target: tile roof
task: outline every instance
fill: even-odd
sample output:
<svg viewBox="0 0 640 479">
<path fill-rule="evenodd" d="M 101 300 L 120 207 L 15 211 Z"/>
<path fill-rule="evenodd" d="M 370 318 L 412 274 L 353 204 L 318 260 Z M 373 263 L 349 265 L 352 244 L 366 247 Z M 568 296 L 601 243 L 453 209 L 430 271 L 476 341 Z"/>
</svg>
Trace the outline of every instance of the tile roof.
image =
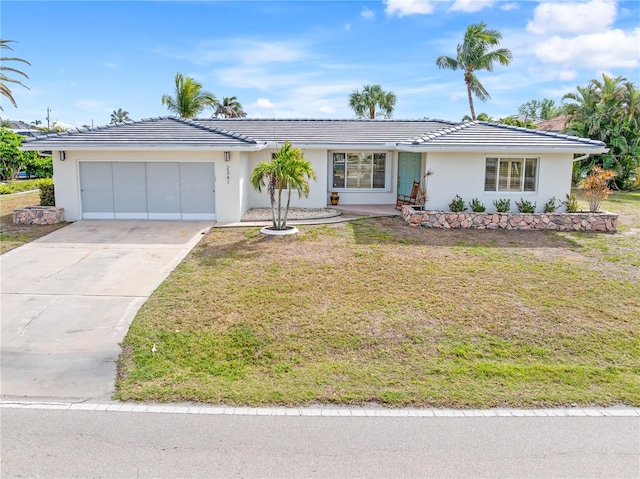
<svg viewBox="0 0 640 479">
<path fill-rule="evenodd" d="M 548 131 L 541 131 L 501 124 L 478 121 L 461 123 L 438 131 L 415 137 L 399 144 L 409 148 L 414 147 L 421 150 L 426 149 L 475 150 L 498 150 L 502 149 L 519 150 L 555 150 L 596 153 L 606 151 L 606 145 L 600 141 L 576 137 Z"/>
<path fill-rule="evenodd" d="M 440 120 L 372 120 L 270 119 L 202 119 L 190 120 L 172 117 L 157 118 L 62 133 L 52 133 L 28 139 L 23 144 L 23 149 L 58 149 L 62 150 L 81 149 L 231 149 L 252 150 L 265 148 L 269 143 L 289 141 L 301 146 L 334 148 L 341 146 L 356 146 L 423 151 L 436 150 L 481 150 L 488 151 L 524 149 L 533 151 L 552 150 L 595 153 L 607 151 L 603 142 L 559 134 L 484 122 L 456 123 Z"/>
<path fill-rule="evenodd" d="M 219 129 L 213 126 L 206 126 L 192 120 L 170 117 L 162 117 L 132 122 L 119 123 L 95 128 L 74 130 L 58 133 L 49 133 L 25 140 L 23 146 L 27 149 L 31 149 L 37 145 L 37 149 L 51 148 L 56 149 L 87 149 L 108 147 L 113 149 L 124 148 L 146 148 L 150 149 L 187 147 L 194 148 L 225 148 L 241 146 L 248 147 L 254 147 L 259 146 L 255 140 L 240 134 Z"/>
</svg>

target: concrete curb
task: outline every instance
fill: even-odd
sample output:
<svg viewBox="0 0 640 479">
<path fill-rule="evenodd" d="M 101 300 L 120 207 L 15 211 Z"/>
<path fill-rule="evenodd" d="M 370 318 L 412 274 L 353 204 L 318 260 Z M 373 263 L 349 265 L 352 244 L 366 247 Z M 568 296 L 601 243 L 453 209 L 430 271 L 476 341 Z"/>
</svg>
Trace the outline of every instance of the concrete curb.
<svg viewBox="0 0 640 479">
<path fill-rule="evenodd" d="M 429 417 L 458 418 L 481 417 L 640 417 L 640 408 L 615 407 L 528 409 L 409 409 L 359 408 L 287 408 L 283 407 L 263 408 L 216 406 L 194 406 L 152 405 L 121 403 L 104 404 L 90 403 L 57 402 L 5 401 L 0 401 L 0 408 L 51 410 L 124 412 L 178 414 L 256 416 L 361 417 Z"/>
</svg>

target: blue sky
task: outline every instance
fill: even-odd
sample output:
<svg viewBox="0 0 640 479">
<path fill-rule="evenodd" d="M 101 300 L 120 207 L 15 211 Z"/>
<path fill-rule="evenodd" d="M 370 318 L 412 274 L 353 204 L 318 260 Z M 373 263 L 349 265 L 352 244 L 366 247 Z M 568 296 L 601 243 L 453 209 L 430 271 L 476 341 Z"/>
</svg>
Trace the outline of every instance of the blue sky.
<svg viewBox="0 0 640 479">
<path fill-rule="evenodd" d="M 12 86 L 18 109 L 2 98 L 2 119 L 45 121 L 47 107 L 51 108 L 51 120 L 74 126 L 108 124 L 112 110 L 123 107 L 134 120 L 169 114 L 160 101 L 163 94 L 172 94 L 176 71 L 195 78 L 219 98 L 236 95 L 250 117 L 281 118 L 353 118 L 348 102 L 349 93 L 367 84 L 379 84 L 399 97 L 393 118 L 432 118 L 459 121 L 469 110 L 461 71 L 439 70 L 434 63 L 439 55 L 453 56 L 468 24 L 483 21 L 503 34 L 501 46 L 512 50 L 514 59 L 510 67 L 496 66 L 493 73 L 479 72 L 479 78 L 493 98 L 486 103 L 476 102 L 476 110 L 498 118 L 517 113 L 518 106 L 532 99 L 552 98 L 558 103 L 563 95 L 603 73 L 624 76 L 640 85 L 640 1 L 607 1 L 557 2 L 477 0 L 293 1 L 142 1 L 107 1 L 42 2 L 1 0 L 1 38 L 15 40 L 13 55 L 29 60 L 32 66 L 16 65 L 31 77 L 24 82 L 30 89 Z"/>
</svg>

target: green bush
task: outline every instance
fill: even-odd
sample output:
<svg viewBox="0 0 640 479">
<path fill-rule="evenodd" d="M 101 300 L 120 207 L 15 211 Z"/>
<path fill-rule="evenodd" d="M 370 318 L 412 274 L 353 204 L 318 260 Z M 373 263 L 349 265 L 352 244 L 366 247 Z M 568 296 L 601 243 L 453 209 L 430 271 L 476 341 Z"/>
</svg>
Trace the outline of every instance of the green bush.
<svg viewBox="0 0 640 479">
<path fill-rule="evenodd" d="M 510 199 L 500 199 L 498 200 L 494 200 L 493 204 L 498 212 L 504 213 L 509 212 L 511 208 L 511 204 Z"/>
<path fill-rule="evenodd" d="M 450 211 L 455 212 L 461 212 L 466 210 L 465 202 L 464 201 L 460 196 L 456 194 L 449 206 Z"/>
<path fill-rule="evenodd" d="M 567 200 L 562 203 L 565 206 L 568 213 L 576 213 L 578 210 L 578 201 L 576 196 L 575 193 L 571 193 L 566 195 Z"/>
<path fill-rule="evenodd" d="M 53 175 L 53 166 L 52 157 L 49 156 L 45 157 L 40 156 L 35 152 L 23 152 L 26 160 L 23 170 L 27 173 L 28 177 L 47 178 L 51 178 Z"/>
<path fill-rule="evenodd" d="M 21 181 L 14 181 L 6 183 L 0 184 L 0 195 L 3 195 L 17 193 L 25 191 L 37 190 L 39 188 L 38 183 L 39 185 L 40 180 L 23 180 Z"/>
<path fill-rule="evenodd" d="M 529 201 L 521 198 L 520 202 L 517 201 L 515 202 L 519 212 L 522 213 L 535 213 L 536 208 L 537 204 L 533 202 L 533 204 Z"/>
<path fill-rule="evenodd" d="M 38 183 L 40 191 L 40 206 L 55 206 L 55 196 L 53 180 L 49 179 L 41 180 Z"/>
<path fill-rule="evenodd" d="M 555 196 L 553 196 L 545 203 L 544 208 L 544 212 L 547 213 L 552 213 L 556 211 L 560 205 L 557 200 Z"/>
<path fill-rule="evenodd" d="M 473 212 L 485 212 L 486 208 L 483 203 L 478 200 L 478 198 L 473 198 L 471 202 L 469 204 Z"/>
</svg>

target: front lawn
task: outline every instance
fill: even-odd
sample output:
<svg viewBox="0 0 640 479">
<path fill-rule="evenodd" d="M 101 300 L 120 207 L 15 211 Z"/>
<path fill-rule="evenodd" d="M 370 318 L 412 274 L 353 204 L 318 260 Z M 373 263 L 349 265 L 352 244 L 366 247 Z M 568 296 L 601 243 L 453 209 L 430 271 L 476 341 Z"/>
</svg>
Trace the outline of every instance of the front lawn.
<svg viewBox="0 0 640 479">
<path fill-rule="evenodd" d="M 331 225 L 303 226 L 297 237 L 262 237 L 257 228 L 213 229 L 142 307 L 124 340 L 115 397 L 122 400 L 189 401 L 239 405 L 370 404 L 396 406 L 471 407 L 640 404 L 640 268 L 636 263 L 640 253 L 638 193 L 615 194 L 604 208 L 625 212 L 620 235 L 572 233 L 452 230 L 442 231 L 408 227 L 401 219 L 372 219 Z"/>
<path fill-rule="evenodd" d="M 29 193 L 5 195 L 0 195 L 0 254 L 4 253 L 34 240 L 58 229 L 69 223 L 62 223 L 50 225 L 14 225 L 12 216 L 15 208 L 20 208 L 28 206 L 36 206 L 40 205 L 40 200 L 39 191 Z"/>
</svg>

